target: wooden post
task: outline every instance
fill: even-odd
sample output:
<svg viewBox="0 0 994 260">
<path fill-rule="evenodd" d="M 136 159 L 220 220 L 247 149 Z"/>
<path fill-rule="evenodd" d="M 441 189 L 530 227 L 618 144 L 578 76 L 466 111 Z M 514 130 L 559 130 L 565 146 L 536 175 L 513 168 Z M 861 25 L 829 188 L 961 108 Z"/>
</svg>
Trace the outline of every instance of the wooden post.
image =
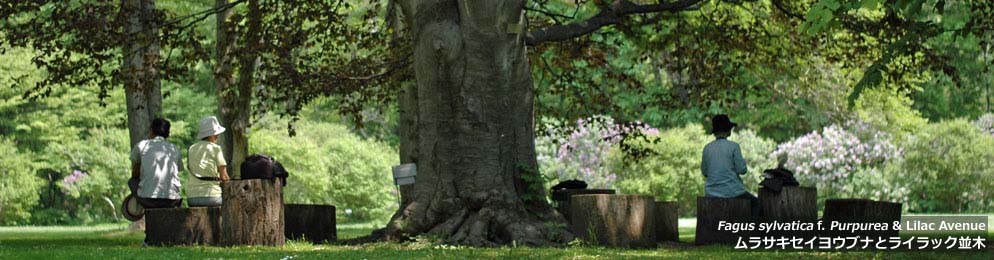
<svg viewBox="0 0 994 260">
<path fill-rule="evenodd" d="M 571 215 L 573 220 L 571 231 L 581 239 L 600 245 L 615 247 L 649 247 L 655 245 L 655 231 L 654 220 L 651 215 L 654 211 L 654 203 L 652 197 L 636 195 L 623 195 L 593 194 L 591 195 L 575 195 L 571 197 Z"/>
<path fill-rule="evenodd" d="M 555 203 L 555 208 L 567 221 L 569 224 L 571 221 L 569 212 L 571 208 L 570 203 L 571 197 L 575 195 L 592 194 L 615 194 L 615 190 L 611 189 L 565 189 L 561 190 L 557 190 L 552 192 L 552 199 Z"/>
<path fill-rule="evenodd" d="M 283 246 L 285 242 L 284 229 L 284 205 L 282 189 L 282 185 L 279 180 L 261 179 L 251 179 L 249 180 L 235 180 L 222 183 L 222 195 L 223 199 L 222 214 L 223 219 L 222 226 L 222 237 L 221 244 L 226 246 L 241 245 L 258 245 Z"/>
<path fill-rule="evenodd" d="M 718 226 L 721 221 L 733 223 L 747 223 L 752 222 L 750 202 L 746 199 L 706 197 L 698 197 L 697 204 L 697 220 L 695 240 L 696 244 L 701 245 L 719 243 L 733 244 L 737 242 L 739 237 L 744 237 L 748 236 L 748 232 L 740 231 L 736 233 L 729 231 L 719 231 Z"/>
<path fill-rule="evenodd" d="M 828 230 L 833 220 L 834 221 L 853 223 L 884 223 L 891 227 L 893 222 L 900 221 L 902 209 L 902 204 L 889 202 L 868 200 L 869 199 L 830 199 L 826 201 L 823 219 L 826 227 L 824 234 L 828 236 L 847 236 L 892 237 L 898 236 L 899 231 L 890 229 L 882 231 L 867 231 L 852 233 L 847 231 L 839 232 Z"/>
<path fill-rule="evenodd" d="M 175 208 L 147 209 L 144 217 L 146 224 L 146 242 L 150 245 L 215 245 L 219 242 L 221 234 L 221 207 L 198 207 L 196 208 Z"/>
<path fill-rule="evenodd" d="M 660 242 L 666 241 L 679 242 L 679 230 L 678 226 L 679 206 L 677 202 L 655 202 L 655 210 L 653 217 L 655 221 L 656 241 Z"/>
<path fill-rule="evenodd" d="M 285 235 L 287 239 L 295 239 L 304 238 L 313 243 L 322 243 L 335 241 L 337 238 L 335 206 L 327 205 L 317 205 L 287 204 L 285 207 Z"/>
</svg>

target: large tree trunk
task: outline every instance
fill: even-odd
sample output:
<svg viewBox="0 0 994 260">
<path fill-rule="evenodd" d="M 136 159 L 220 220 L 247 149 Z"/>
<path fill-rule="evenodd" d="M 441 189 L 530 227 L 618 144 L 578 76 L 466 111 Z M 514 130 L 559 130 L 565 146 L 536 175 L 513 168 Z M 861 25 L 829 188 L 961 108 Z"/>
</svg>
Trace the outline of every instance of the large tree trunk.
<svg viewBox="0 0 994 260">
<path fill-rule="evenodd" d="M 548 245 L 566 243 L 572 236 L 564 229 L 565 221 L 546 202 L 542 185 L 529 185 L 528 180 L 537 180 L 537 166 L 534 141 L 533 86 L 522 32 L 524 28 L 523 0 L 485 1 L 423 0 L 408 0 L 399 2 L 413 32 L 415 69 L 417 85 L 406 89 L 401 98 L 401 161 L 417 163 L 417 182 L 402 192 L 404 199 L 400 208 L 386 228 L 377 233 L 388 239 L 404 239 L 424 233 L 445 237 L 445 242 L 481 246 L 491 246 L 515 243 L 521 245 Z"/>
<path fill-rule="evenodd" d="M 157 71 L 160 54 L 157 20 L 155 0 L 122 0 L 122 14 L 126 17 L 127 25 L 123 49 L 123 58 L 121 72 L 123 79 L 126 97 L 127 114 L 130 142 L 132 147 L 140 141 L 147 138 L 151 122 L 161 111 L 161 100 L 160 83 Z"/>
</svg>

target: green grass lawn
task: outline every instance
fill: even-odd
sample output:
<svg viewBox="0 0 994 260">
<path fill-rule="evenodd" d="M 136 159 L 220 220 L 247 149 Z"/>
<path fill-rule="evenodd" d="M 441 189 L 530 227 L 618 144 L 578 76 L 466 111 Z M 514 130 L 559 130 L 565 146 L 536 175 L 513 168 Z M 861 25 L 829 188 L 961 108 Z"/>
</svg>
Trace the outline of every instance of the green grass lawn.
<svg viewBox="0 0 994 260">
<path fill-rule="evenodd" d="M 561 248 L 535 248 L 513 247 L 491 248 L 472 248 L 421 243 L 377 243 L 359 246 L 318 245 L 297 241 L 289 241 L 285 247 L 234 247 L 230 248 L 197 246 L 185 247 L 141 247 L 144 233 L 127 233 L 124 224 L 106 224 L 83 227 L 0 227 L 0 259 L 71 259 L 75 260 L 92 259 L 461 259 L 484 258 L 515 259 L 943 259 L 947 260 L 994 259 L 994 251 L 966 253 L 850 252 L 753 252 L 736 250 L 728 246 L 694 246 L 687 244 L 673 244 L 654 249 L 643 249 L 635 250 L 580 246 Z M 339 226 L 339 237 L 344 239 L 368 234 L 374 227 L 369 224 L 347 224 Z M 681 219 L 681 241 L 693 241 L 693 219 Z"/>
</svg>

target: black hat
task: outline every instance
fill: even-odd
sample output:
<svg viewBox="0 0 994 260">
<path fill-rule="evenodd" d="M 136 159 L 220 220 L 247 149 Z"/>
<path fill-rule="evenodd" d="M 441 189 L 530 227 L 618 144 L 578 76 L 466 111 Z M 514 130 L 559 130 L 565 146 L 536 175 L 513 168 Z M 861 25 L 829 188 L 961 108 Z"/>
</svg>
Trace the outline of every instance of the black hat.
<svg viewBox="0 0 994 260">
<path fill-rule="evenodd" d="M 719 132 L 729 132 L 733 128 L 739 126 L 735 123 L 731 122 L 727 115 L 722 114 L 716 116 L 712 118 L 712 133 Z"/>
</svg>

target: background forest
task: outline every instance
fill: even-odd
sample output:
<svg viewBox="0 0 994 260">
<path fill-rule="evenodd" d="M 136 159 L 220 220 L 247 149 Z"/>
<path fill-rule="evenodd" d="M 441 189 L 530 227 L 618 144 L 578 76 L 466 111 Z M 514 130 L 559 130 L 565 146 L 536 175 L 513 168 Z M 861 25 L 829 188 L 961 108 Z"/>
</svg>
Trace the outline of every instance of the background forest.
<svg viewBox="0 0 994 260">
<path fill-rule="evenodd" d="M 631 17 L 624 26 L 610 27 L 572 40 L 535 46 L 529 50 L 535 87 L 538 160 L 546 188 L 562 180 L 581 179 L 595 187 L 618 189 L 619 193 L 645 194 L 680 202 L 683 215 L 694 213 L 694 198 L 702 193 L 703 180 L 699 170 L 701 148 L 710 141 L 708 117 L 725 112 L 742 126 L 729 138 L 741 144 L 750 169 L 746 184 L 755 191 L 763 169 L 773 168 L 782 155 L 803 185 L 817 186 L 820 199 L 855 197 L 903 202 L 908 212 L 994 212 L 994 117 L 991 98 L 994 30 L 980 29 L 981 33 L 962 33 L 975 27 L 985 28 L 977 17 L 991 17 L 994 8 L 969 1 L 822 1 L 710 1 L 695 12 Z M 0 149 L 0 225 L 84 224 L 123 221 L 116 208 L 127 193 L 129 143 L 123 89 L 84 80 L 81 84 L 58 84 L 39 91 L 34 87 L 51 73 L 36 65 L 39 50 L 0 43 Z M 338 206 L 340 221 L 385 221 L 398 205 L 397 191 L 391 181 L 390 167 L 398 163 L 397 100 L 353 95 L 317 95 L 301 90 L 305 101 L 298 106 L 273 104 L 273 100 L 253 100 L 252 128 L 248 131 L 250 152 L 271 154 L 289 169 L 286 202 L 332 204 Z M 219 114 L 211 64 L 193 61 L 182 75 L 162 81 L 162 116 L 173 122 L 171 141 L 183 148 L 193 143 L 199 118 Z M 863 20 L 879 19 L 895 9 L 914 20 L 940 24 L 943 30 L 924 34 L 911 27 L 895 32 L 823 21 L 820 11 L 848 13 Z M 600 1 L 547 1 L 536 1 L 527 13 L 530 24 L 549 24 L 589 17 L 598 12 Z M 347 24 L 377 28 L 385 27 L 386 8 L 374 1 L 368 4 L 356 3 L 339 11 Z M 214 7 L 205 1 L 158 0 L 157 7 L 179 18 Z M 349 56 L 360 62 L 380 47 L 362 46 L 360 42 L 321 53 L 330 57 Z M 213 22 L 198 22 L 188 29 L 198 44 L 208 47 L 215 42 Z M 388 89 L 409 81 L 366 86 Z M 910 41 L 908 35 L 928 35 Z M 164 47 L 166 58 L 174 54 Z"/>
</svg>

